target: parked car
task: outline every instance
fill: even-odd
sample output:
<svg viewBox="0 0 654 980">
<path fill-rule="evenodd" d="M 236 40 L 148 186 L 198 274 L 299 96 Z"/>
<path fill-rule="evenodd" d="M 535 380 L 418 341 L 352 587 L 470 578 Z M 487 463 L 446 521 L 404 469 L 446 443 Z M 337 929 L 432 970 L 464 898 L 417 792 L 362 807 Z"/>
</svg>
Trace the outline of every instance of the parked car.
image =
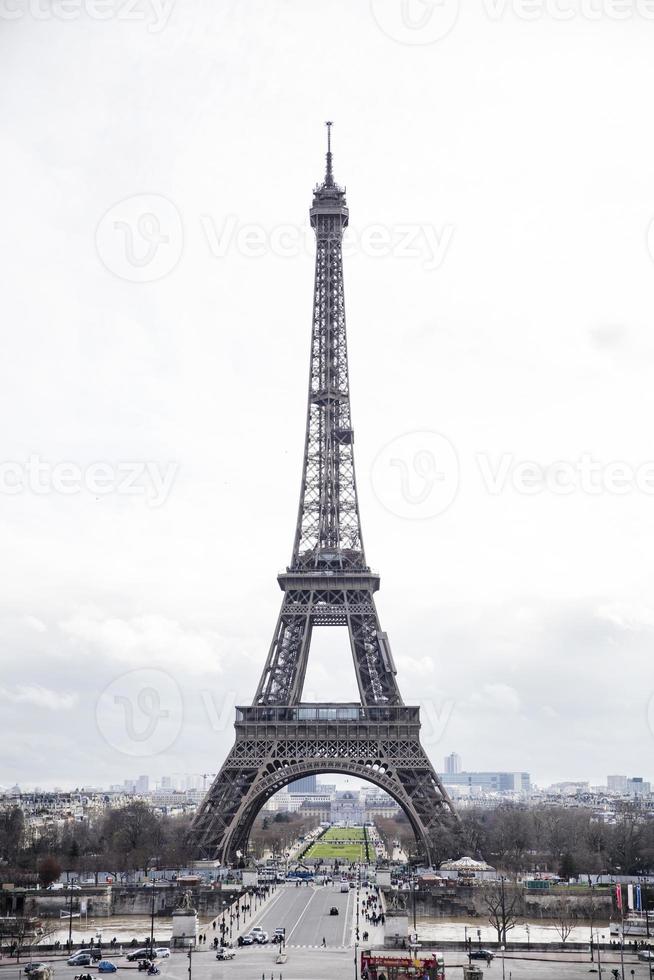
<svg viewBox="0 0 654 980">
<path fill-rule="evenodd" d="M 239 936 L 237 942 L 239 946 L 250 945 L 254 944 L 255 940 L 253 936 L 250 933 Z"/>
<path fill-rule="evenodd" d="M 338 916 L 339 914 L 339 910 L 336 906 L 332 906 L 330 909 L 329 915 L 332 916 Z"/>
<path fill-rule="evenodd" d="M 489 950 L 481 948 L 483 949 L 478 949 L 470 951 L 470 959 L 481 959 L 486 960 L 490 957 L 491 961 L 494 957 L 494 954 Z"/>
<path fill-rule="evenodd" d="M 654 960 L 654 951 L 647 949 L 642 949 L 638 951 L 638 959 L 647 961 Z"/>
<path fill-rule="evenodd" d="M 73 966 L 90 966 L 93 960 L 90 951 L 79 951 L 68 958 L 67 963 Z"/>
<path fill-rule="evenodd" d="M 113 963 L 108 960 L 101 960 L 98 964 L 98 972 L 103 973 L 113 973 L 117 971 L 117 966 Z"/>
<path fill-rule="evenodd" d="M 24 967 L 24 972 L 29 975 L 33 972 L 41 969 L 46 968 L 46 964 L 42 962 L 28 962 Z"/>
<path fill-rule="evenodd" d="M 127 961 L 146 960 L 152 959 L 157 955 L 155 950 L 154 952 L 147 948 L 138 948 L 140 949 L 134 950 L 127 954 Z"/>
<path fill-rule="evenodd" d="M 216 959 L 223 961 L 228 960 L 234 959 L 236 954 L 234 950 L 224 947 L 220 947 L 216 953 Z"/>
<path fill-rule="evenodd" d="M 154 953 L 155 957 L 162 958 L 166 958 L 170 957 L 170 949 L 167 947 L 158 947 L 160 948 L 155 948 Z"/>
</svg>

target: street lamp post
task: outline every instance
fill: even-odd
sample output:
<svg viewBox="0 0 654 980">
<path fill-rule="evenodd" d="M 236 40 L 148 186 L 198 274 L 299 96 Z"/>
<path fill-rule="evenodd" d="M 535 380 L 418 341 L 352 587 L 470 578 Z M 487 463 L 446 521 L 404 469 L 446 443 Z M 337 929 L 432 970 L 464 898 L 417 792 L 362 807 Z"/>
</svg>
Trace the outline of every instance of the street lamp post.
<svg viewBox="0 0 654 980">
<path fill-rule="evenodd" d="M 72 878 L 69 883 L 70 887 L 69 916 L 69 926 L 68 947 L 70 951 L 72 948 L 72 911 L 73 893 L 72 886 L 75 882 L 76 879 Z"/>
<path fill-rule="evenodd" d="M 155 902 L 155 881 L 154 877 L 151 881 L 151 889 L 152 893 L 151 898 L 151 921 L 150 944 L 150 952 L 152 955 L 154 943 L 154 924 Z"/>
<path fill-rule="evenodd" d="M 597 951 L 598 973 L 598 980 L 602 980 L 602 975 L 601 952 L 601 946 L 599 932 L 597 934 Z"/>
<path fill-rule="evenodd" d="M 416 913 L 416 891 L 418 887 L 416 877 L 414 873 L 414 877 L 412 881 L 413 908 L 413 929 L 415 934 L 417 932 Z"/>
</svg>

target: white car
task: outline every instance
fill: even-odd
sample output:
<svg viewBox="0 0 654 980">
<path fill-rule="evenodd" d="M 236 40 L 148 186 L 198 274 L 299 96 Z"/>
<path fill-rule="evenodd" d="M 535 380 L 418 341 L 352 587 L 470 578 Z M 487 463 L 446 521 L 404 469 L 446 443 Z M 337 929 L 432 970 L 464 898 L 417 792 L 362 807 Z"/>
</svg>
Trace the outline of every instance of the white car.
<svg viewBox="0 0 654 980">
<path fill-rule="evenodd" d="M 166 958 L 170 957 L 170 949 L 166 947 L 155 948 L 155 956 L 161 958 Z"/>
<path fill-rule="evenodd" d="M 255 941 L 260 944 L 267 943 L 269 938 L 267 932 L 264 931 L 262 927 L 256 926 L 249 931 Z"/>
<path fill-rule="evenodd" d="M 234 959 L 236 954 L 234 950 L 224 947 L 220 947 L 216 954 L 216 959 L 223 961 L 228 960 Z"/>
</svg>

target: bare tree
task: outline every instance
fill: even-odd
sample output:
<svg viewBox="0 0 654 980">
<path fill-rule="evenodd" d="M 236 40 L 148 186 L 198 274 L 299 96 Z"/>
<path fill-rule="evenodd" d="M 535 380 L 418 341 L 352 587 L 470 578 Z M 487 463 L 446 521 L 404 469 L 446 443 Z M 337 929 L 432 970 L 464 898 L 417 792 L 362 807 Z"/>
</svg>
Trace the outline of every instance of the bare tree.
<svg viewBox="0 0 654 980">
<path fill-rule="evenodd" d="M 497 933 L 498 943 L 505 945 L 507 940 L 507 932 L 514 928 L 520 911 L 520 897 L 515 887 L 506 885 L 504 877 L 502 877 L 499 884 L 494 885 L 486 889 L 483 900 L 488 916 L 490 924 L 494 927 Z"/>
<path fill-rule="evenodd" d="M 553 908 L 553 916 L 555 929 L 561 938 L 561 942 L 565 944 L 576 924 L 577 917 L 577 913 L 569 898 L 561 897 L 555 904 Z"/>
</svg>

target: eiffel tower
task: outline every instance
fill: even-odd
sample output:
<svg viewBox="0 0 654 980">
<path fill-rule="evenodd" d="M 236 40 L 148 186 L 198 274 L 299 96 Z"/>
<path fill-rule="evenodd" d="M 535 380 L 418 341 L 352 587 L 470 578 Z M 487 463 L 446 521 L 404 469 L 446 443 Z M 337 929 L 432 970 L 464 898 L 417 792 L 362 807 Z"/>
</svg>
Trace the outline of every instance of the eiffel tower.
<svg viewBox="0 0 654 980">
<path fill-rule="evenodd" d="M 243 859 L 253 821 L 265 802 L 288 783 L 313 773 L 344 773 L 370 781 L 391 795 L 406 813 L 424 857 L 428 862 L 436 840 L 455 811 L 420 742 L 419 707 L 403 705 L 396 679 L 396 670 L 387 634 L 381 628 L 373 596 L 381 582 L 365 561 L 355 477 L 346 334 L 342 254 L 342 238 L 349 216 L 344 189 L 334 181 L 331 142 L 331 125 L 328 121 L 325 179 L 315 187 L 310 218 L 317 239 L 307 419 L 299 509 L 291 563 L 277 578 L 284 595 L 270 650 L 252 705 L 236 708 L 234 745 L 196 815 L 191 831 L 201 853 L 229 865 Z M 301 700 L 313 628 L 347 625 L 360 699 L 359 703 L 305 703 Z"/>
</svg>

